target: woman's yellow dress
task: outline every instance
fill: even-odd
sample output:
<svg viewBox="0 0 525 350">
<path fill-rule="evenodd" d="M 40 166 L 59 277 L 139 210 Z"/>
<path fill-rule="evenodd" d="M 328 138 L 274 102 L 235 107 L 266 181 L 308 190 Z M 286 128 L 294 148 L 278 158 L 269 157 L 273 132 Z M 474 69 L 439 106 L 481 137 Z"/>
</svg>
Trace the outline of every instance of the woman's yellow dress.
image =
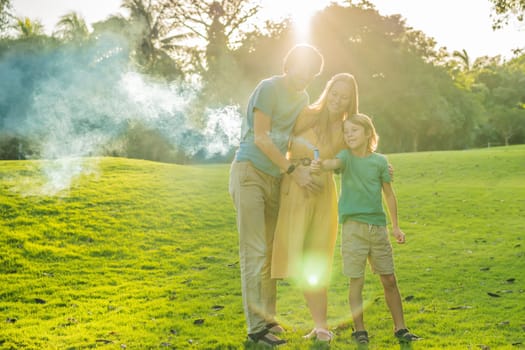
<svg viewBox="0 0 525 350">
<path fill-rule="evenodd" d="M 306 190 L 295 183 L 289 175 L 284 175 L 281 183 L 280 206 L 274 237 L 271 272 L 272 278 L 280 279 L 285 278 L 295 278 L 301 283 L 306 283 L 311 286 L 326 286 L 329 280 L 338 228 L 337 213 L 337 196 L 335 182 L 331 171 L 323 171 L 314 177 L 314 181 L 322 185 L 322 190 L 320 194 L 309 194 Z M 321 159 L 330 159 L 335 157 L 342 143 L 342 133 L 337 133 L 338 135 L 321 143 L 313 129 L 308 129 L 300 135 L 294 137 L 289 149 L 289 159 L 298 164 L 297 160 L 304 158 L 314 159 L 313 149 L 318 148 Z"/>
</svg>

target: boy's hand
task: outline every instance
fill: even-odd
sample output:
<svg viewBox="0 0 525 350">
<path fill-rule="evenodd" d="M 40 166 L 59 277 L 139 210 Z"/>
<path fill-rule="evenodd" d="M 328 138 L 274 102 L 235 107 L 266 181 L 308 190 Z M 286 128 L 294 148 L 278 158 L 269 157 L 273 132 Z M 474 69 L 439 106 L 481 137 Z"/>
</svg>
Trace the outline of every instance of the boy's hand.
<svg viewBox="0 0 525 350">
<path fill-rule="evenodd" d="M 392 234 L 395 238 L 398 244 L 401 244 L 405 243 L 405 235 L 402 230 L 398 227 L 394 228 L 393 227 Z"/>
<path fill-rule="evenodd" d="M 311 174 L 317 174 L 321 173 L 322 169 L 322 160 L 318 159 L 319 160 L 312 160 L 310 166 L 310 170 Z"/>
</svg>

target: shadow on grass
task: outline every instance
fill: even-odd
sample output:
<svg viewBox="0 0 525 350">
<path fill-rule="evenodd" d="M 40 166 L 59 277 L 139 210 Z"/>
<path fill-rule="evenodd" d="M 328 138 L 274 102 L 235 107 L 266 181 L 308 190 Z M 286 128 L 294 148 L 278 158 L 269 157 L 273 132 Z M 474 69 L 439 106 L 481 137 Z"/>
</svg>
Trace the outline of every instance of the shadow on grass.
<svg viewBox="0 0 525 350">
<path fill-rule="evenodd" d="M 312 350 L 326 350 L 330 349 L 330 343 L 319 341 L 315 341 L 310 345 L 309 349 Z"/>
<path fill-rule="evenodd" d="M 258 350 L 269 349 L 273 347 L 260 343 L 255 343 L 247 339 L 244 343 L 244 350 Z M 327 350 L 331 348 L 330 343 L 318 341 L 313 341 L 308 348 L 310 350 Z M 365 350 L 369 350 L 369 344 L 359 344 L 352 341 L 353 348 L 349 343 L 348 345 L 348 349 Z M 399 350 L 413 350 L 413 343 L 411 342 L 405 343 L 407 342 L 399 342 Z M 273 348 L 275 349 L 279 349 L 279 346 Z M 282 345 L 286 348 L 286 343 Z"/>
<path fill-rule="evenodd" d="M 255 343 L 247 339 L 244 343 L 244 349 L 247 350 L 260 350 L 267 349 L 265 350 L 272 348 L 271 346 L 260 343 Z M 307 348 L 310 350 L 326 350 L 330 349 L 330 344 L 326 342 L 318 341 L 313 341 L 309 347 Z M 273 347 L 273 349 L 279 349 L 279 346 L 275 346 L 277 347 Z M 286 344 L 281 345 L 285 348 L 286 348 Z"/>
<path fill-rule="evenodd" d="M 400 343 L 400 350 L 412 350 L 413 348 L 413 343 Z"/>
<path fill-rule="evenodd" d="M 369 344 L 360 344 L 353 342 L 354 346 L 354 349 L 359 350 L 368 350 L 369 348 Z M 412 350 L 413 348 L 413 343 L 399 343 L 400 349 L 401 350 Z"/>
<path fill-rule="evenodd" d="M 247 350 L 260 350 L 277 349 L 280 347 L 278 346 L 272 347 L 272 346 L 262 343 L 256 343 L 250 340 L 246 340 L 244 343 L 244 349 Z M 284 347 L 287 344 L 283 344 Z"/>
</svg>

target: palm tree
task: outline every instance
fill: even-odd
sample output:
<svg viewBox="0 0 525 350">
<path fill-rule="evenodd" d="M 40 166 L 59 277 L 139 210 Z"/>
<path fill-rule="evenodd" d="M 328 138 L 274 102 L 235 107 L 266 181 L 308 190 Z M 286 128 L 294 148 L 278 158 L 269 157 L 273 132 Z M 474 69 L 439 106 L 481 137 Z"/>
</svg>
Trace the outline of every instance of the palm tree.
<svg viewBox="0 0 525 350">
<path fill-rule="evenodd" d="M 170 30 L 166 15 L 167 3 L 161 4 L 157 1 L 147 0 L 123 0 L 122 7 L 128 9 L 130 13 L 129 23 L 132 28 L 138 28 L 138 41 L 136 44 L 136 58 L 139 64 L 148 70 L 160 65 L 161 66 L 171 65 L 173 52 L 183 46 L 179 42 L 190 37 L 185 33 L 175 32 Z"/>
<path fill-rule="evenodd" d="M 17 18 L 16 23 L 12 26 L 18 33 L 20 38 L 31 38 L 40 36 L 44 35 L 44 28 L 42 24 L 37 20 L 32 20 L 27 17 L 23 18 Z"/>
<path fill-rule="evenodd" d="M 466 50 L 464 49 L 461 50 L 463 51 L 454 51 L 453 53 L 453 57 L 455 57 L 459 59 L 463 67 L 463 69 L 465 72 L 469 72 L 471 69 L 471 65 L 470 58 Z"/>
<path fill-rule="evenodd" d="M 67 41 L 82 41 L 86 40 L 89 36 L 89 31 L 85 21 L 78 13 L 74 12 L 70 12 L 62 16 L 56 26 L 56 30 L 54 34 L 55 35 Z"/>
<path fill-rule="evenodd" d="M 139 35 L 137 48 L 139 61 L 145 65 L 153 64 L 156 57 L 156 49 L 158 45 L 159 37 L 162 27 L 162 9 L 154 5 L 151 0 L 123 0 L 122 7 L 130 10 L 130 24 L 139 29 Z"/>
</svg>

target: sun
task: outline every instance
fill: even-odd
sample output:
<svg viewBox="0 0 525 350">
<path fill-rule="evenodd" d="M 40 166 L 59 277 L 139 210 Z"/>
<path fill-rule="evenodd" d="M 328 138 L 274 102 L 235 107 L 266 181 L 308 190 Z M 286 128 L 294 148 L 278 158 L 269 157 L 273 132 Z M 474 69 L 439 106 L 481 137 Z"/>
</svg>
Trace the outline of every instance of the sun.
<svg viewBox="0 0 525 350">
<path fill-rule="evenodd" d="M 310 24 L 313 16 L 318 9 L 313 6 L 314 1 L 302 1 L 298 0 L 296 1 L 289 1 L 296 4 L 295 5 L 289 14 L 293 24 L 295 36 L 298 41 L 308 41 L 310 34 Z"/>
<path fill-rule="evenodd" d="M 285 18 L 290 18 L 292 22 L 294 32 L 296 37 L 296 41 L 301 42 L 308 42 L 310 34 L 310 26 L 313 15 L 318 11 L 326 7 L 330 4 L 331 0 L 261 0 L 261 10 L 269 17 L 274 20 L 281 20 Z"/>
</svg>

